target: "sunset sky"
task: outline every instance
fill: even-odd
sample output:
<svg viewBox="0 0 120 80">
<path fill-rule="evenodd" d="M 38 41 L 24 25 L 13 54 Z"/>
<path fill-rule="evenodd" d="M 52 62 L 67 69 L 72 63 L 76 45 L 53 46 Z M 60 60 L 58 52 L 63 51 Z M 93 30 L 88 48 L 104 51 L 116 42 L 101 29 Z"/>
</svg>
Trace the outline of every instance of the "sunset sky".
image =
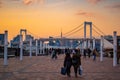
<svg viewBox="0 0 120 80">
<path fill-rule="evenodd" d="M 0 0 L 0 33 L 4 33 L 4 30 L 8 30 L 9 36 L 9 40 L 10 40 L 18 34 L 21 28 L 26 29 L 30 32 L 27 33 L 31 34 L 31 33 L 36 37 L 40 37 L 59 36 L 61 31 L 61 29 L 63 34 L 69 31 L 83 23 L 85 21 L 91 21 L 95 25 L 107 35 L 109 35 L 107 34 L 113 35 L 113 31 L 117 31 L 117 34 L 120 35 L 120 0 Z M 78 37 L 83 36 L 82 31 L 84 30 L 82 29 L 81 31 L 75 34 L 68 37 Z M 93 34 L 93 36 L 98 36 L 97 34 Z"/>
</svg>

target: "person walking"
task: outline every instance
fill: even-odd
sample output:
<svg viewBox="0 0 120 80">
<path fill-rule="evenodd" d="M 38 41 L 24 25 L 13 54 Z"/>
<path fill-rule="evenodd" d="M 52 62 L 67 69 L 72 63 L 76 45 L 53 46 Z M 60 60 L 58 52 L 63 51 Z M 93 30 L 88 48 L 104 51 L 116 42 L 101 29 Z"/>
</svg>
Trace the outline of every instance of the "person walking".
<svg viewBox="0 0 120 80">
<path fill-rule="evenodd" d="M 72 57 L 72 64 L 74 68 L 75 77 L 77 77 L 77 73 L 79 68 L 81 64 L 81 57 L 80 53 L 74 53 Z"/>
<path fill-rule="evenodd" d="M 52 59 L 57 59 L 57 54 L 56 49 L 52 49 L 52 54 L 51 55 Z"/>
<path fill-rule="evenodd" d="M 91 52 L 90 48 L 87 49 L 88 56 L 90 59 L 91 53 Z"/>
<path fill-rule="evenodd" d="M 96 49 L 94 49 L 93 52 L 93 61 L 96 61 Z"/>
<path fill-rule="evenodd" d="M 119 64 L 120 56 L 120 50 L 118 48 L 117 57 L 117 64 Z"/>
<path fill-rule="evenodd" d="M 87 51 L 88 50 L 84 49 L 83 54 L 84 58 L 86 59 L 86 55 Z"/>
<path fill-rule="evenodd" d="M 71 77 L 70 72 L 71 74 L 71 69 L 70 71 L 72 64 L 72 59 L 70 55 L 70 53 L 66 53 L 65 56 L 66 54 L 64 61 L 64 67 L 66 68 L 66 72 L 68 77 Z"/>
</svg>

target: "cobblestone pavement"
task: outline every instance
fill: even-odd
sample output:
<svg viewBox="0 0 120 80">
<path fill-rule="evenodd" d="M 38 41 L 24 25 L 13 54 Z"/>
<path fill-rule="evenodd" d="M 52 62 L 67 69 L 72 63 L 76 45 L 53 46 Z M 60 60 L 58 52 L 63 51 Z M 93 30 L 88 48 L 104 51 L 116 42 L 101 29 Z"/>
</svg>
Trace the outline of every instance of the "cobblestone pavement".
<svg viewBox="0 0 120 80">
<path fill-rule="evenodd" d="M 115 67 L 112 66 L 112 58 L 104 58 L 104 61 L 102 62 L 99 61 L 99 57 L 98 56 L 96 61 L 91 60 L 93 59 L 92 58 L 88 59 L 90 58 L 85 59 L 81 58 L 82 60 L 83 71 L 83 75 L 76 78 L 75 79 L 73 68 L 72 66 L 71 71 L 71 77 L 67 77 L 65 74 L 65 76 L 60 74 L 60 70 L 63 65 L 63 63 L 64 55 L 59 55 L 57 60 L 52 60 L 50 56 L 34 56 L 31 58 L 28 57 L 30 56 L 25 56 L 23 57 L 23 61 L 20 61 L 19 58 L 9 58 L 8 63 L 9 61 L 9 65 L 7 66 L 3 66 L 3 60 L 4 59 L 0 58 L 0 80 L 120 80 L 120 64 Z"/>
</svg>

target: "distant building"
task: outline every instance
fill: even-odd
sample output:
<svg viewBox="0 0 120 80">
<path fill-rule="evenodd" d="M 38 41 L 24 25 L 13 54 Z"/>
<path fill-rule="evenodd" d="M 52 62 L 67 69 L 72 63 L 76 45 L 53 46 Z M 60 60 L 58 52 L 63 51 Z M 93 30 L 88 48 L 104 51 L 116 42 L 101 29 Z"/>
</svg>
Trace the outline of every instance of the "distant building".
<svg viewBox="0 0 120 80">
<path fill-rule="evenodd" d="M 11 47 L 15 48 L 19 48 L 20 36 L 21 35 L 17 35 L 17 36 L 12 39 L 14 40 L 11 40 L 10 44 L 11 42 Z"/>
<path fill-rule="evenodd" d="M 108 35 L 103 37 L 105 38 L 105 39 L 112 43 L 113 43 L 113 36 L 112 35 Z"/>
<path fill-rule="evenodd" d="M 30 35 L 26 35 L 26 41 L 29 41 L 30 39 L 34 40 L 34 37 Z"/>
<path fill-rule="evenodd" d="M 104 38 L 113 44 L 113 36 L 111 35 L 107 35 L 109 36 L 104 36 Z M 119 46 L 120 47 L 120 36 L 117 36 L 117 46 Z M 119 49 L 120 49 L 120 48 L 119 48 Z"/>
<path fill-rule="evenodd" d="M 20 35 L 17 35 L 17 36 L 12 39 L 14 40 L 11 40 L 10 44 L 11 42 L 11 47 L 15 48 L 19 48 L 20 39 Z M 35 38 L 30 35 L 26 35 L 26 41 L 29 41 L 31 38 L 33 40 Z M 29 45 L 29 43 L 25 44 L 28 45 Z"/>
<path fill-rule="evenodd" d="M 0 34 L 0 46 L 4 46 L 4 34 Z"/>
<path fill-rule="evenodd" d="M 120 51 L 120 36 L 117 36 L 117 46 Z"/>
</svg>

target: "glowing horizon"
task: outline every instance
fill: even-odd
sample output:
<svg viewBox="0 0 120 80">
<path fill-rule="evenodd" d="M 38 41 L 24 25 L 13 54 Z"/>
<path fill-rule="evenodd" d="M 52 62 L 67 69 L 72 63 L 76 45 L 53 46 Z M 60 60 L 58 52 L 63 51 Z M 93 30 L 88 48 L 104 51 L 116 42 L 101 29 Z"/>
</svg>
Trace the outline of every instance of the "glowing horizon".
<svg viewBox="0 0 120 80">
<path fill-rule="evenodd" d="M 4 33 L 4 30 L 8 30 L 9 37 L 9 41 L 10 40 L 18 34 L 19 34 L 20 29 L 26 29 L 32 33 L 34 34 L 35 38 L 37 34 L 38 37 L 60 36 L 61 30 L 62 28 L 62 32 L 63 34 L 69 31 L 83 23 L 85 21 L 90 21 L 92 22 L 107 35 L 113 35 L 113 31 L 117 31 L 117 34 L 120 35 L 120 1 L 118 0 L 0 0 L 0 33 Z M 83 36 L 83 29 L 82 31 L 77 33 L 75 35 L 69 36 L 72 37 L 79 37 Z M 95 33 L 93 36 L 97 36 Z M 89 36 L 89 30 L 87 33 L 88 33 Z"/>
</svg>

